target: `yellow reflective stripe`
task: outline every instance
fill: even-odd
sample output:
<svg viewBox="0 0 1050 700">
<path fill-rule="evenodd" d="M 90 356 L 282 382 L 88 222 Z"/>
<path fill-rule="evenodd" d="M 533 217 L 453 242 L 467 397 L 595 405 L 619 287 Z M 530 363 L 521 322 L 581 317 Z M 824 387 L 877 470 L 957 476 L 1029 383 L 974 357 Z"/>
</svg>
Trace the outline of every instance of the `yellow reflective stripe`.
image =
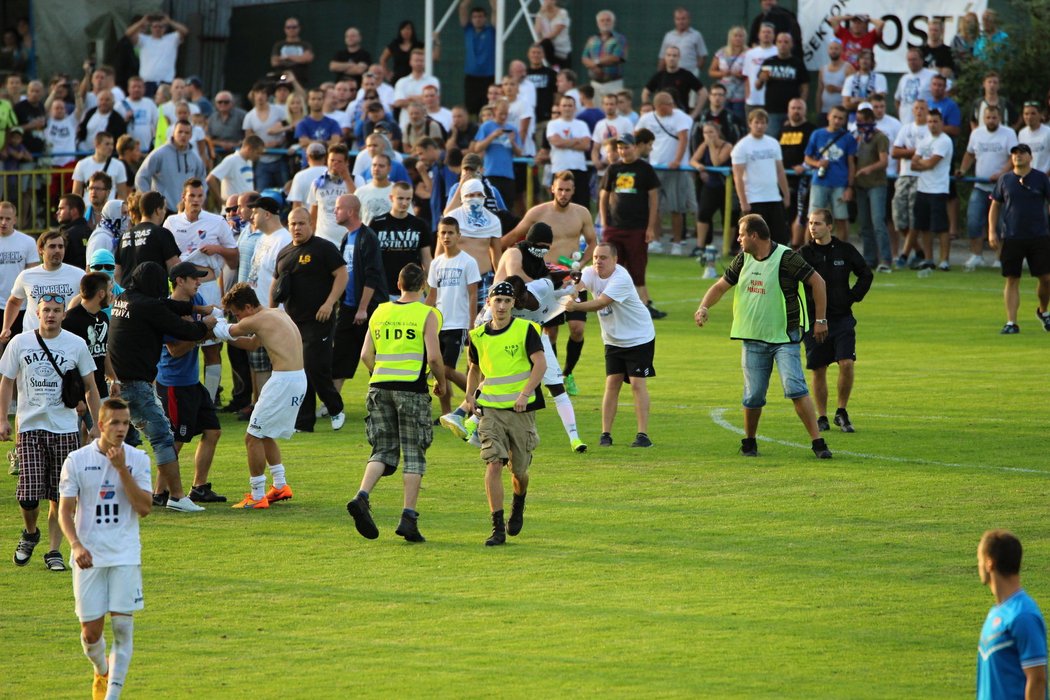
<svg viewBox="0 0 1050 700">
<path fill-rule="evenodd" d="M 488 394 L 483 392 L 479 394 L 479 399 L 483 399 L 495 403 L 509 402 L 513 403 L 521 393 L 521 392 L 509 394 Z M 531 401 L 532 395 L 528 395 Z"/>
<path fill-rule="evenodd" d="M 484 381 L 488 384 L 499 384 L 527 380 L 531 375 L 531 371 L 526 371 L 517 374 L 501 377 L 486 377 Z"/>
<path fill-rule="evenodd" d="M 417 377 L 420 373 L 420 369 L 400 369 L 388 367 L 379 367 L 377 366 L 373 372 L 373 376 L 396 376 Z"/>
<path fill-rule="evenodd" d="M 421 353 L 381 353 L 376 355 L 376 361 L 383 362 L 406 361 L 415 361 L 420 362 L 424 359 L 424 355 Z"/>
</svg>

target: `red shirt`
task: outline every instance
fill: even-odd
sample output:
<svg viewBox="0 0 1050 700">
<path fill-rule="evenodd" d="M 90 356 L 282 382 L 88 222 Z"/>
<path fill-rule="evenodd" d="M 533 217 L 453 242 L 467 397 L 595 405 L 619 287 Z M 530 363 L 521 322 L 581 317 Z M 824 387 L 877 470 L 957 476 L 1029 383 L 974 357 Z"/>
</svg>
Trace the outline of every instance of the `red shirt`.
<svg viewBox="0 0 1050 700">
<path fill-rule="evenodd" d="M 859 55 L 864 49 L 873 50 L 881 38 L 881 33 L 874 29 L 859 37 L 854 36 L 850 31 L 848 27 L 840 25 L 835 33 L 835 37 L 841 41 L 843 46 L 843 59 L 856 69 Z"/>
</svg>

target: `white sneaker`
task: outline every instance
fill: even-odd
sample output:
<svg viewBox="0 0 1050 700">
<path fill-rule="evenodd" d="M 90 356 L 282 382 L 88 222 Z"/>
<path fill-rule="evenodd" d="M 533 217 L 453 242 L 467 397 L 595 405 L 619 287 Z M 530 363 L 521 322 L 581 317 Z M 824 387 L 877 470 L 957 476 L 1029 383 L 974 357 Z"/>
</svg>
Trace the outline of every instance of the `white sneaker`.
<svg viewBox="0 0 1050 700">
<path fill-rule="evenodd" d="M 669 253 L 673 256 L 685 256 L 685 251 L 683 245 L 680 243 L 673 243 L 671 247 L 671 252 Z"/>
<path fill-rule="evenodd" d="M 167 501 L 166 508 L 180 512 L 200 512 L 206 509 L 194 503 L 189 497 L 184 495 L 181 499 L 176 499 L 169 497 Z"/>
<path fill-rule="evenodd" d="M 328 416 L 329 414 L 327 407 L 322 403 L 320 407 L 316 410 L 315 415 L 316 418 L 322 418 Z"/>
<path fill-rule="evenodd" d="M 648 254 L 662 254 L 664 251 L 664 246 L 659 240 L 655 240 L 648 244 Z"/>
<path fill-rule="evenodd" d="M 994 268 L 992 269 L 1001 269 L 1002 265 L 1001 266 L 1001 261 L 997 258 L 993 263 L 992 267 Z"/>
<path fill-rule="evenodd" d="M 942 260 L 937 267 L 940 271 L 950 271 L 950 263 L 946 260 Z"/>
<path fill-rule="evenodd" d="M 983 267 L 985 264 L 983 257 L 977 254 L 971 254 L 964 265 L 964 269 L 967 271 L 972 271 L 979 267 Z"/>
<path fill-rule="evenodd" d="M 475 429 L 467 440 L 468 444 L 478 448 L 482 448 L 482 444 L 478 433 Z"/>
<path fill-rule="evenodd" d="M 702 276 L 702 279 L 718 279 L 719 275 L 716 269 L 710 266 L 706 267 Z"/>
<path fill-rule="evenodd" d="M 345 412 L 341 412 L 331 417 L 331 426 L 334 431 L 337 431 L 341 429 L 345 423 Z"/>
<path fill-rule="evenodd" d="M 440 425 L 451 431 L 456 437 L 465 440 L 467 437 L 467 431 L 464 425 L 464 419 L 453 412 L 451 412 L 440 417 L 439 421 Z"/>
</svg>

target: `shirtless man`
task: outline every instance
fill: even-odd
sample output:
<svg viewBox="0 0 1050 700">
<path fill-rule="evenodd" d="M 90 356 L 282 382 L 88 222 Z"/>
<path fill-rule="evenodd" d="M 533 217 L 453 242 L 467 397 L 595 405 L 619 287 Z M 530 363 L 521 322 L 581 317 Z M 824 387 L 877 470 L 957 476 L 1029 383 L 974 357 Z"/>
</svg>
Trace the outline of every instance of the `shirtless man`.
<svg viewBox="0 0 1050 700">
<path fill-rule="evenodd" d="M 237 323 L 230 325 L 224 319 L 218 322 L 214 330 L 215 336 L 249 351 L 262 347 L 267 350 L 273 369 L 270 379 L 262 389 L 251 416 L 245 438 L 250 476 L 251 492 L 232 508 L 245 509 L 268 509 L 271 503 L 292 498 L 292 491 L 285 480 L 285 470 L 276 438 L 288 439 L 292 436 L 298 409 L 303 400 L 307 385 L 304 367 L 301 336 L 295 324 L 283 310 L 261 306 L 253 289 L 246 283 L 237 283 L 223 297 L 223 307 L 235 316 Z M 268 464 L 274 485 L 266 492 L 265 468 Z"/>
<path fill-rule="evenodd" d="M 550 202 L 540 204 L 529 209 L 520 223 L 502 239 L 503 247 L 509 251 L 516 243 L 525 238 L 526 234 L 535 223 L 542 222 L 548 224 L 553 232 L 553 243 L 545 259 L 548 263 L 557 264 L 560 257 L 571 258 L 579 249 L 579 237 L 584 236 L 586 247 L 582 254 L 581 267 L 590 263 L 596 239 L 592 217 L 586 208 L 571 201 L 576 187 L 572 171 L 563 171 L 555 174 L 551 189 L 554 199 Z M 544 324 L 544 328 L 553 348 L 556 348 L 559 326 L 567 322 L 570 336 L 566 348 L 566 362 L 563 369 L 566 389 L 570 395 L 577 395 L 577 388 L 572 373 L 582 353 L 586 316 L 584 312 L 570 312 L 559 316 Z M 494 281 L 499 281 L 509 275 L 521 275 L 520 263 L 516 266 L 509 260 L 511 267 L 501 275 L 498 271 Z"/>
</svg>

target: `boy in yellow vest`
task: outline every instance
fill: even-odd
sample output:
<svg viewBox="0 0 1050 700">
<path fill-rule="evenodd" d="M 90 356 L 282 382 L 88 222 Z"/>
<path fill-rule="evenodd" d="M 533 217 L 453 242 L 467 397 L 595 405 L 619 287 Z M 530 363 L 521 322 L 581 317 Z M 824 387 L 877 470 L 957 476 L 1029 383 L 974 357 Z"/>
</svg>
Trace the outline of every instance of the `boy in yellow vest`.
<svg viewBox="0 0 1050 700">
<path fill-rule="evenodd" d="M 760 215 L 752 214 L 740 218 L 738 236 L 741 252 L 718 281 L 709 288 L 693 317 L 700 328 L 708 321 L 708 311 L 726 292 L 735 286 L 731 338 L 743 340 L 744 406 L 745 438 L 740 442 L 743 456 L 753 457 L 758 455 L 756 438 L 758 426 L 774 362 L 777 366 L 785 396 L 793 401 L 796 412 L 811 436 L 813 453 L 821 460 L 833 457 L 819 431 L 814 405 L 809 393 L 802 367 L 799 345 L 808 322 L 805 294 L 801 294 L 801 283 L 809 286 L 813 296 L 816 318 L 812 327 L 814 340 L 821 344 L 827 339 L 826 292 L 824 280 L 798 253 L 771 240 L 769 227 Z"/>
<path fill-rule="evenodd" d="M 361 359 L 371 376 L 366 402 L 366 432 L 372 449 L 358 493 L 346 506 L 358 532 L 367 539 L 375 539 L 380 535 L 370 512 L 369 495 L 381 477 L 393 474 L 401 457 L 404 458 L 404 506 L 396 534 L 411 542 L 425 542 L 418 528 L 417 499 L 426 465 L 425 453 L 432 441 L 431 399 L 428 394 L 427 367 L 435 377 L 434 394 L 440 398 L 445 390 L 445 371 L 439 339 L 442 320 L 440 312 L 421 301 L 426 274 L 418 264 L 409 263 L 399 272 L 398 285 L 402 295 L 395 301 L 380 304 L 369 320 L 369 331 L 362 348 Z"/>
<path fill-rule="evenodd" d="M 481 416 L 477 430 L 482 445 L 480 455 L 487 465 L 485 483 L 493 525 L 492 535 L 485 542 L 486 547 L 505 544 L 507 534 L 514 536 L 521 532 L 532 453 L 539 444 L 534 411 L 544 407 L 542 395 L 538 390 L 546 370 L 546 363 L 538 325 L 510 315 L 515 303 L 514 288 L 505 280 L 490 288 L 487 302 L 492 314 L 491 320 L 469 332 L 469 366 L 467 378 L 466 399 L 468 413 L 480 412 Z M 511 516 L 504 522 L 504 492 L 501 470 L 507 466 L 512 472 L 513 498 Z"/>
</svg>

